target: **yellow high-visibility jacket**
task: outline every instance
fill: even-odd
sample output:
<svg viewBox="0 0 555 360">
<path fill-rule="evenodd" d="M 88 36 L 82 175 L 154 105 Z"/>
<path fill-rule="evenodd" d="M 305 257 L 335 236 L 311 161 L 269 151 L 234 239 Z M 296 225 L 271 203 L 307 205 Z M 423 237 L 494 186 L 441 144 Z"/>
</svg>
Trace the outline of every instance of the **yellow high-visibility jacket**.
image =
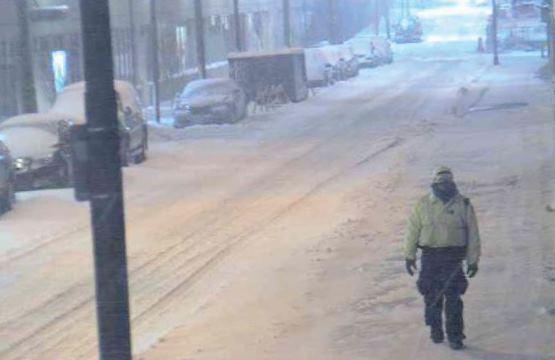
<svg viewBox="0 0 555 360">
<path fill-rule="evenodd" d="M 445 204 L 433 194 L 428 194 L 420 199 L 413 210 L 408 222 L 405 240 L 405 259 L 415 259 L 418 246 L 437 248 L 456 246 L 467 246 L 467 255 L 466 259 L 468 264 L 478 264 L 481 252 L 480 236 L 474 208 L 468 199 L 459 194 Z"/>
</svg>

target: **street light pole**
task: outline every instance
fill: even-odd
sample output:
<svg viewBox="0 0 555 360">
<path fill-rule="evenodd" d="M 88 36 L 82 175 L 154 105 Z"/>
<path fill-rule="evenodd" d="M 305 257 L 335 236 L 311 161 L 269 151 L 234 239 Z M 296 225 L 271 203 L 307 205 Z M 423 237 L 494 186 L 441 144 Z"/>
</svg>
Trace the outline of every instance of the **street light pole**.
<svg viewBox="0 0 555 360">
<path fill-rule="evenodd" d="M 156 0 L 150 0 L 151 45 L 152 67 L 152 78 L 154 94 L 154 98 L 155 118 L 156 122 L 160 123 L 160 84 L 159 86 L 160 79 L 159 56 L 158 31 L 157 13 Z"/>
<path fill-rule="evenodd" d="M 498 46 L 497 31 L 498 25 L 497 27 L 498 16 L 496 0 L 492 0 L 492 35 L 493 57 L 493 65 L 497 66 L 498 64 L 499 66 Z"/>
<path fill-rule="evenodd" d="M 235 27 L 235 33 L 236 51 L 241 52 L 239 51 L 243 51 L 242 38 L 242 33 L 241 22 L 239 4 L 239 0 L 233 0 L 234 19 Z"/>
<path fill-rule="evenodd" d="M 384 7 L 384 18 L 386 31 L 386 35 L 387 39 L 390 39 L 391 37 L 391 25 L 390 21 L 391 21 L 390 17 L 391 13 L 391 5 L 389 2 L 385 2 Z"/>
<path fill-rule="evenodd" d="M 283 10 L 284 33 L 284 43 L 285 47 L 291 47 L 291 23 L 290 14 L 291 10 L 290 5 L 290 0 L 283 0 L 282 4 Z"/>
<path fill-rule="evenodd" d="M 86 90 L 85 94 L 86 114 L 86 129 L 89 169 L 87 173 L 94 247 L 95 280 L 98 330 L 100 358 L 108 360 L 131 360 L 131 347 L 126 250 L 122 176 L 120 158 L 120 144 L 113 70 L 109 7 L 108 0 L 80 0 Z"/>
<path fill-rule="evenodd" d="M 131 74 L 133 84 L 137 87 L 138 79 L 137 75 L 138 69 L 137 62 L 136 39 L 136 33 L 134 15 L 134 0 L 128 0 L 129 21 L 130 33 L 130 44 L 131 58 L 132 76 Z"/>
<path fill-rule="evenodd" d="M 329 30 L 329 40 L 332 44 L 336 44 L 337 42 L 338 37 L 337 32 L 337 10 L 336 1 L 334 0 L 328 0 L 329 22 L 328 26 Z"/>
<path fill-rule="evenodd" d="M 38 108 L 37 104 L 36 91 L 34 83 L 32 51 L 30 41 L 29 18 L 29 10 L 27 0 L 14 0 L 17 13 L 17 21 L 19 33 L 18 39 L 17 56 L 18 60 L 17 62 L 19 78 L 21 83 L 20 93 L 21 105 L 21 111 L 25 113 L 32 113 L 37 112 Z"/>
<path fill-rule="evenodd" d="M 207 77 L 206 66 L 206 50 L 204 36 L 204 24 L 202 4 L 202 0 L 194 0 L 195 15 L 196 33 L 197 55 L 199 72 L 202 79 L 204 79 Z"/>
</svg>

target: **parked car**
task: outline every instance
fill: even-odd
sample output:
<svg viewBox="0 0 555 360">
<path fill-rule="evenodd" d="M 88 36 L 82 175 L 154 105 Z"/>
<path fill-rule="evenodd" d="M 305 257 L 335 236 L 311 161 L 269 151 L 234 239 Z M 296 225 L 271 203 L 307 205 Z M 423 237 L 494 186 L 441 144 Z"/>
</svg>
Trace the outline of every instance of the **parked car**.
<svg viewBox="0 0 555 360">
<path fill-rule="evenodd" d="M 130 83 L 116 79 L 114 86 L 116 93 L 117 107 L 119 124 L 121 161 L 124 167 L 132 163 L 141 163 L 146 159 L 148 147 L 148 127 L 142 109 L 142 105 L 135 89 Z M 85 90 L 85 82 L 79 82 L 68 86 L 59 93 L 55 102 L 50 111 L 62 114 L 67 114 L 75 118 L 76 123 L 85 123 L 85 102 L 84 98 Z"/>
<path fill-rule="evenodd" d="M 326 65 L 331 71 L 332 77 L 334 81 L 346 80 L 348 78 L 357 76 L 359 72 L 359 60 L 354 51 L 351 45 L 347 43 L 338 45 L 330 45 L 328 41 L 323 41 L 312 46 L 311 48 L 305 49 L 305 53 L 313 51 L 319 51 L 322 57 L 326 59 Z"/>
<path fill-rule="evenodd" d="M 342 62 L 340 52 L 338 48 L 330 45 L 319 48 L 323 51 L 328 63 L 331 70 L 331 76 L 334 82 L 339 81 L 345 80 L 347 77 L 346 73 L 347 71 L 347 65 L 344 60 Z"/>
<path fill-rule="evenodd" d="M 191 82 L 186 85 L 182 92 L 177 94 L 173 104 L 174 120 L 174 127 L 181 128 L 188 125 L 214 123 L 233 123 L 244 119 L 247 115 L 247 106 L 248 102 L 247 97 L 244 91 L 236 82 L 231 79 L 224 78 L 210 79 L 196 80 Z"/>
<path fill-rule="evenodd" d="M 361 67 L 368 67 L 375 66 L 375 58 L 373 52 L 372 37 L 368 36 L 358 36 L 354 38 L 347 41 L 346 44 L 350 45 L 355 55 L 358 59 L 359 65 Z"/>
<path fill-rule="evenodd" d="M 38 114 L 25 114 L 6 119 L 0 126 L 0 136 L 10 152 L 14 171 L 15 189 L 21 191 L 48 188 L 67 187 L 72 185 L 72 168 L 69 147 L 69 129 L 75 121 L 66 114 L 46 113 Z"/>
<path fill-rule="evenodd" d="M 4 213 L 11 210 L 16 200 L 15 191 L 15 175 L 13 165 L 13 160 L 10 152 L 7 146 L 0 140 L 0 213 Z"/>
<path fill-rule="evenodd" d="M 343 72 L 344 70 L 345 77 L 349 78 L 353 77 L 358 76 L 359 72 L 359 61 L 357 56 L 356 56 L 352 46 L 348 44 L 343 44 L 341 45 L 336 45 L 336 48 L 339 53 L 340 62 L 343 62 L 344 67 Z"/>
<path fill-rule="evenodd" d="M 410 17 L 401 19 L 401 20 L 395 27 L 395 39 L 394 37 L 396 43 L 412 43 L 421 42 L 423 33 L 422 26 L 419 18 L 415 16 Z"/>
<path fill-rule="evenodd" d="M 324 48 L 307 48 L 305 51 L 305 64 L 306 68 L 308 85 L 311 87 L 326 86 L 333 85 L 335 81 L 334 74 L 334 70 L 332 64 L 331 64 Z"/>
<path fill-rule="evenodd" d="M 394 62 L 394 57 L 392 49 L 391 44 L 386 38 L 376 36 L 371 38 L 371 50 L 374 62 L 377 66 L 386 64 L 390 64 Z"/>
</svg>

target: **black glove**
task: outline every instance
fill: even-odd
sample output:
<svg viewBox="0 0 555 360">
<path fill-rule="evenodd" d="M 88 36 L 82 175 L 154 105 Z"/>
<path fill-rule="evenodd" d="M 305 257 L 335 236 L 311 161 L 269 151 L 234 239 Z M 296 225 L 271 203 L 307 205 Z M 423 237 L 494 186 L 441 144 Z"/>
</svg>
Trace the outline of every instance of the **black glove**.
<svg viewBox="0 0 555 360">
<path fill-rule="evenodd" d="M 473 278 L 478 272 L 478 265 L 476 264 L 470 264 L 468 265 L 467 266 L 467 270 L 466 272 L 469 278 Z"/>
<path fill-rule="evenodd" d="M 413 276 L 415 271 L 417 270 L 416 260 L 414 259 L 406 259 L 405 262 L 406 270 L 410 276 Z"/>
</svg>

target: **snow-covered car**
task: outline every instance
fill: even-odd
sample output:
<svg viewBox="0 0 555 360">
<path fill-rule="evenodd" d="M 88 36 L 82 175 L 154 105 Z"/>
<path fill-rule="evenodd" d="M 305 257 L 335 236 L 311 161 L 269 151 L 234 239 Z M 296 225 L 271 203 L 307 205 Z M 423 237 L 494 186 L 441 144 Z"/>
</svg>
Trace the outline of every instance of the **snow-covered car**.
<svg viewBox="0 0 555 360">
<path fill-rule="evenodd" d="M 547 42 L 547 25 L 544 23 L 529 21 L 525 21 L 520 19 L 517 21 L 506 21 L 500 24 L 498 32 L 498 39 L 501 49 L 508 50 L 520 50 L 531 51 L 541 49 Z"/>
<path fill-rule="evenodd" d="M 335 81 L 333 74 L 334 70 L 332 64 L 330 64 L 325 48 L 307 48 L 305 51 L 305 63 L 307 75 L 307 80 L 310 87 L 323 86 L 327 86 L 332 85 Z"/>
<path fill-rule="evenodd" d="M 13 160 L 10 152 L 7 146 L 0 140 L 0 213 L 4 213 L 11 210 L 16 200 L 15 191 L 15 178 L 14 169 L 12 165 Z"/>
<path fill-rule="evenodd" d="M 344 62 L 345 64 L 344 72 L 346 77 L 353 77 L 358 76 L 359 72 L 359 59 L 355 54 L 354 50 L 352 46 L 348 44 L 342 44 L 336 46 L 339 53 L 340 61 Z"/>
<path fill-rule="evenodd" d="M 331 78 L 335 81 L 345 80 L 349 77 L 355 76 L 358 72 L 358 60 L 350 47 L 343 45 L 327 45 L 324 41 L 321 46 L 305 49 L 305 55 L 308 50 L 308 52 L 317 50 L 331 73 Z"/>
<path fill-rule="evenodd" d="M 415 16 L 410 17 L 401 19 L 399 23 L 395 27 L 395 35 L 394 39 L 396 43 L 414 43 L 422 41 L 423 32 L 421 22 L 419 18 Z"/>
<path fill-rule="evenodd" d="M 371 66 L 371 62 L 373 59 L 372 48 L 372 44 L 371 37 L 363 36 L 359 36 L 361 37 L 356 37 L 345 42 L 347 44 L 351 47 L 355 55 L 358 59 L 359 65 L 361 67 L 366 67 Z"/>
<path fill-rule="evenodd" d="M 0 137 L 11 153 L 11 158 L 14 171 L 16 191 L 20 191 L 71 186 L 72 182 L 72 170 L 69 146 L 69 131 L 75 120 L 65 114 L 47 113 L 39 113 L 37 114 L 23 114 L 5 120 L 0 126 Z"/>
<path fill-rule="evenodd" d="M 244 90 L 232 79 L 224 78 L 217 78 L 213 79 L 208 79 L 196 80 L 188 83 L 182 91 L 176 95 L 173 106 L 174 122 L 174 127 L 181 128 L 189 125 L 214 123 L 218 124 L 223 123 L 233 123 L 244 119 L 247 115 L 247 108 L 248 100 Z"/>
<path fill-rule="evenodd" d="M 376 36 L 370 39 L 371 43 L 371 54 L 374 62 L 377 66 L 385 64 L 390 64 L 394 62 L 394 57 L 392 49 L 391 44 L 386 38 Z"/>
<path fill-rule="evenodd" d="M 336 81 L 344 80 L 346 77 L 346 65 L 345 61 L 341 61 L 341 55 L 338 48 L 334 46 L 326 46 L 319 48 L 323 51 L 325 58 L 326 56 L 327 62 L 331 68 L 331 72 L 333 80 Z"/>
<path fill-rule="evenodd" d="M 120 153 L 122 165 L 126 166 L 132 163 L 140 163 L 145 160 L 148 147 L 148 127 L 145 118 L 143 114 L 141 102 L 136 91 L 132 85 L 126 81 L 116 80 L 114 83 L 116 94 L 120 139 Z M 68 86 L 61 91 L 58 95 L 55 102 L 50 111 L 56 113 L 63 114 L 67 114 L 75 118 L 76 122 L 81 124 L 85 124 L 85 102 L 84 98 L 85 90 L 85 82 L 79 82 Z"/>
</svg>

